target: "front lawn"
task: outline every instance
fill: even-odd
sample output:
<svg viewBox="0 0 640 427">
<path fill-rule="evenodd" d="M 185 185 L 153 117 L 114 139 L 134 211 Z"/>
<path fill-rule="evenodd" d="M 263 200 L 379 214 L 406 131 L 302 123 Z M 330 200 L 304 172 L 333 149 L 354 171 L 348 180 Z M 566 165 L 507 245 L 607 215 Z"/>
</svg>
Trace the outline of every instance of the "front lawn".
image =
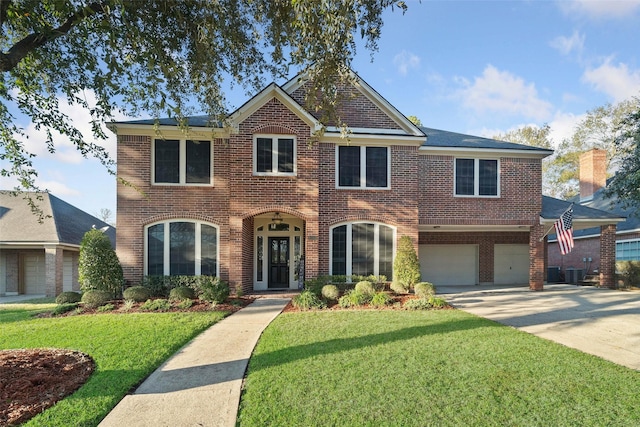
<svg viewBox="0 0 640 427">
<path fill-rule="evenodd" d="M 456 310 L 437 311 L 360 311 L 283 313 L 265 330 L 250 361 L 245 391 L 242 396 L 239 417 L 239 426 L 374 426 L 552 426 L 621 426 L 640 425 L 640 373 L 511 328 Z"/>
<path fill-rule="evenodd" d="M 0 349 L 27 348 L 64 348 L 82 351 L 93 357 L 96 363 L 96 370 L 89 379 L 78 391 L 23 425 L 28 426 L 96 426 L 124 396 L 128 392 L 181 347 L 202 331 L 226 316 L 225 312 L 175 313 L 144 313 L 87 315 L 53 318 L 32 318 L 33 314 L 52 309 L 56 304 L 7 304 L 0 306 Z"/>
</svg>

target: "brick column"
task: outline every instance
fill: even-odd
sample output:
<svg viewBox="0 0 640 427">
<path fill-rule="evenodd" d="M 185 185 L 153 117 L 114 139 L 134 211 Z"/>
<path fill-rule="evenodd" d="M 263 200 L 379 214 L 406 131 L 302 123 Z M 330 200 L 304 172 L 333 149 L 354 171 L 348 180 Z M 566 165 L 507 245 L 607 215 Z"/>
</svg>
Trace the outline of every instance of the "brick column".
<svg viewBox="0 0 640 427">
<path fill-rule="evenodd" d="M 615 260 L 616 238 L 616 230 L 617 226 L 614 224 L 610 224 L 601 226 L 600 245 L 600 266 L 599 270 L 600 286 L 611 288 L 616 288 L 615 277 Z"/>
<path fill-rule="evenodd" d="M 56 246 L 51 246 L 49 247 L 45 247 L 45 293 L 47 297 L 54 297 L 61 293 L 63 289 L 63 249 Z"/>
<path fill-rule="evenodd" d="M 305 247 L 304 251 L 305 259 L 305 280 L 319 276 L 319 249 L 318 245 L 319 241 L 319 225 L 318 216 L 314 214 L 314 217 L 309 219 L 305 222 L 305 236 L 304 241 Z"/>
<path fill-rule="evenodd" d="M 529 288 L 533 291 L 542 291 L 544 287 L 544 239 L 541 238 L 544 234 L 544 225 L 536 224 L 530 228 L 529 243 L 530 262 L 529 275 Z"/>
</svg>

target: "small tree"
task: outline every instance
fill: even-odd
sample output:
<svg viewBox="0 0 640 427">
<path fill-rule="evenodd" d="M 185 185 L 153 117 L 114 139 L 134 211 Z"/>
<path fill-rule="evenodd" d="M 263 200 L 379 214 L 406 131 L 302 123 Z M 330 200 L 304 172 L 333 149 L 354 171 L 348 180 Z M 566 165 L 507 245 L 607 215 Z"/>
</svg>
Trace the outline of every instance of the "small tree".
<svg viewBox="0 0 640 427">
<path fill-rule="evenodd" d="M 394 262 L 393 271 L 394 275 L 393 286 L 394 290 L 399 289 L 404 289 L 407 293 L 411 288 L 411 287 L 421 281 L 420 267 L 417 255 L 411 239 L 409 236 L 402 236 L 399 241 L 397 252 Z"/>
<path fill-rule="evenodd" d="M 79 261 L 79 280 L 82 291 L 97 290 L 107 291 L 116 296 L 120 293 L 123 282 L 123 272 L 116 254 L 112 247 L 109 239 L 101 230 L 93 229 L 85 233 L 81 242 Z"/>
</svg>

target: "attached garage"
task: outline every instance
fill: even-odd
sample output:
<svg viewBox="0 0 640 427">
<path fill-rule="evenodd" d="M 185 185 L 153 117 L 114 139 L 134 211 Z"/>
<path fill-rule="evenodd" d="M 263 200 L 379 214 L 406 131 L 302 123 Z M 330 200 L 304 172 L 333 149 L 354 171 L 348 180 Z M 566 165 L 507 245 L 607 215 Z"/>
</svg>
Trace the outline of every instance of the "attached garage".
<svg viewBox="0 0 640 427">
<path fill-rule="evenodd" d="M 419 245 L 419 258 L 421 269 L 422 280 L 430 282 L 437 286 L 456 285 L 475 285 L 479 283 L 478 274 L 478 246 L 474 244 L 452 244 L 432 245 Z"/>
<path fill-rule="evenodd" d="M 525 284 L 529 284 L 529 268 L 530 262 L 529 249 L 529 245 L 515 244 L 496 244 L 494 247 L 494 283 L 498 285 Z"/>
<path fill-rule="evenodd" d="M 46 289 L 45 264 L 44 253 L 40 254 L 25 254 L 23 258 L 24 280 L 24 288 L 23 293 L 28 294 L 46 294 Z"/>
</svg>

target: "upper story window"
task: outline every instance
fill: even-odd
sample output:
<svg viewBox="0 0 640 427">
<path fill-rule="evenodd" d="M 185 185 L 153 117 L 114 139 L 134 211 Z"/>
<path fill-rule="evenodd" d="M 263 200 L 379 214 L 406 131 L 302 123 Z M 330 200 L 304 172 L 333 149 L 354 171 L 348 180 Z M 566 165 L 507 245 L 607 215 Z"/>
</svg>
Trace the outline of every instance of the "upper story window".
<svg viewBox="0 0 640 427">
<path fill-rule="evenodd" d="M 499 189 L 499 164 L 497 159 L 469 159 L 457 158 L 455 161 L 455 196 L 497 197 Z"/>
<path fill-rule="evenodd" d="M 389 147 L 351 146 L 336 146 L 336 179 L 338 188 L 367 188 L 388 189 L 390 180 L 390 164 Z"/>
<path fill-rule="evenodd" d="M 254 166 L 254 175 L 275 175 L 294 176 L 296 173 L 296 139 L 292 136 L 261 135 L 254 138 L 254 156 L 253 160 Z"/>
<path fill-rule="evenodd" d="M 156 184 L 199 185 L 209 185 L 213 184 L 212 171 L 212 148 L 211 141 L 175 140 L 155 139 L 153 149 L 153 173 L 152 182 Z"/>
</svg>

